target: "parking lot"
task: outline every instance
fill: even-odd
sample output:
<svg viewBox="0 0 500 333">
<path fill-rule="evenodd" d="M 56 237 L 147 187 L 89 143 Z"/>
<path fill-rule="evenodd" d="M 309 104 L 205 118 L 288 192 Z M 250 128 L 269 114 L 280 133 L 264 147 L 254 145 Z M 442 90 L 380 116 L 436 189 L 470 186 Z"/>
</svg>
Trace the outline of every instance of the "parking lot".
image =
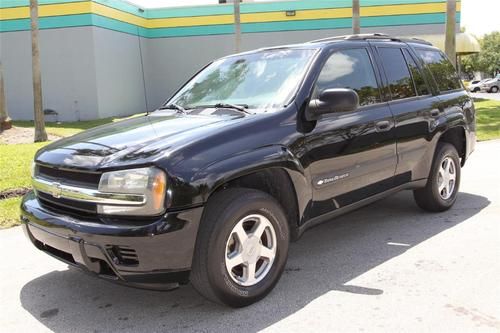
<svg viewBox="0 0 500 333">
<path fill-rule="evenodd" d="M 500 101 L 500 93 L 471 93 L 471 97 L 472 96 L 475 98 L 488 99 Z"/>
<path fill-rule="evenodd" d="M 500 259 L 500 175 L 498 171 L 500 144 L 499 140 L 479 144 L 463 170 L 461 192 L 453 209 L 445 213 L 431 214 L 420 211 L 413 202 L 411 192 L 401 193 L 344 216 L 307 232 L 300 241 L 292 245 L 287 269 L 275 290 L 263 301 L 243 309 L 232 309 L 213 304 L 200 297 L 189 285 L 171 292 L 154 292 L 123 287 L 85 275 L 34 249 L 24 237 L 19 227 L 0 231 L 0 248 L 2 259 L 0 270 L 0 326 L 3 332 L 33 332 L 44 331 L 67 332 L 85 332 L 201 331 L 205 332 L 258 331 L 371 331 L 397 332 L 403 330 L 413 332 L 431 331 L 444 332 L 500 331 Z"/>
</svg>

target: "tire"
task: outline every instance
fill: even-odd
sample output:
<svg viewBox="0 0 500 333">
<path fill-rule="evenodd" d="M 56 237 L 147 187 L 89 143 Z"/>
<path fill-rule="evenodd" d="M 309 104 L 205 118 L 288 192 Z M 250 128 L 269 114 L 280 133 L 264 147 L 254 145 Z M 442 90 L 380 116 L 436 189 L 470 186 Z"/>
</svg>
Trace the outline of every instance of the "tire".
<svg viewBox="0 0 500 333">
<path fill-rule="evenodd" d="M 490 92 L 493 93 L 497 93 L 499 91 L 499 87 L 495 86 L 494 86 L 490 88 Z"/>
<path fill-rule="evenodd" d="M 459 189 L 461 172 L 460 161 L 458 153 L 455 147 L 448 143 L 438 143 L 435 155 L 428 180 L 426 186 L 420 189 L 414 190 L 414 197 L 418 206 L 424 210 L 432 212 L 440 212 L 445 211 L 452 207 L 456 200 L 457 194 Z M 447 164 L 448 176 L 442 177 L 443 170 L 440 170 L 443 165 L 446 170 L 446 161 L 452 161 L 454 165 Z M 453 168 L 454 172 L 454 177 L 453 188 L 451 185 L 451 172 L 448 172 Z M 440 189 L 442 184 L 448 184 L 449 191 L 446 191 L 446 188 Z"/>
<path fill-rule="evenodd" d="M 195 289 L 203 296 L 212 301 L 234 307 L 243 307 L 258 301 L 267 295 L 274 287 L 282 275 L 287 260 L 290 235 L 289 228 L 285 214 L 276 200 L 266 193 L 252 189 L 240 188 L 233 188 L 220 191 L 210 198 L 202 218 L 195 249 L 191 274 L 191 282 Z M 250 272 L 251 262 L 257 260 L 254 249 L 258 249 L 259 254 L 264 253 L 263 246 L 275 249 L 273 261 L 262 256 L 255 263 L 255 279 L 246 278 L 245 272 Z M 240 234 L 235 232 L 238 226 L 251 227 L 253 223 L 253 229 L 245 231 L 247 236 L 244 247 L 239 240 Z M 230 270 L 227 266 L 233 265 L 226 263 L 233 258 L 246 258 L 251 258 Z M 248 244 L 255 240 L 256 225 L 266 226 L 261 236 L 257 237 L 258 243 Z M 231 257 L 232 252 L 228 255 L 229 250 L 234 251 L 235 255 Z"/>
</svg>

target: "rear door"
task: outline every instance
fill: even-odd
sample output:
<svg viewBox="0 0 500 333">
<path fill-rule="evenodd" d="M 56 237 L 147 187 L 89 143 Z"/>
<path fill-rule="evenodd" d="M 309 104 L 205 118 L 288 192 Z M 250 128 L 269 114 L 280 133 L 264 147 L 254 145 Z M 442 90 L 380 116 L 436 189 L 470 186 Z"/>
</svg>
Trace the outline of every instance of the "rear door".
<svg viewBox="0 0 500 333">
<path fill-rule="evenodd" d="M 453 66 L 444 53 L 437 49 L 433 48 L 416 47 L 416 52 L 424 63 L 431 79 L 435 82 L 438 98 L 437 106 L 442 114 L 446 117 L 446 127 L 444 129 L 451 127 L 462 126 L 467 130 L 466 134 L 472 136 L 467 138 L 467 144 L 466 151 L 468 152 L 472 151 L 475 140 L 475 113 L 472 99 L 464 89 L 456 71 Z M 461 154 L 468 155 L 465 151 Z"/>
<path fill-rule="evenodd" d="M 445 124 L 444 116 L 439 107 L 439 98 L 434 96 L 422 70 L 411 51 L 404 43 L 377 43 L 376 50 L 378 61 L 384 74 L 384 92 L 390 99 L 388 104 L 395 118 L 395 130 L 397 141 L 397 153 L 398 161 L 395 179 L 395 185 L 400 185 L 415 180 L 427 178 L 428 174 L 428 159 L 432 160 L 433 149 L 432 138 L 440 124 Z"/>
<path fill-rule="evenodd" d="M 318 120 L 314 129 L 305 138 L 313 185 L 314 215 L 320 215 L 355 202 L 387 189 L 391 187 L 396 165 L 396 151 L 394 127 L 394 120 L 386 102 L 382 100 L 378 83 L 380 79 L 378 72 L 374 70 L 370 48 L 365 43 L 366 47 L 358 47 L 336 50 L 328 57 L 318 77 L 313 94 L 313 98 L 323 90 L 331 88 L 352 88 L 359 94 L 360 106 L 356 111 L 327 114 Z"/>
</svg>

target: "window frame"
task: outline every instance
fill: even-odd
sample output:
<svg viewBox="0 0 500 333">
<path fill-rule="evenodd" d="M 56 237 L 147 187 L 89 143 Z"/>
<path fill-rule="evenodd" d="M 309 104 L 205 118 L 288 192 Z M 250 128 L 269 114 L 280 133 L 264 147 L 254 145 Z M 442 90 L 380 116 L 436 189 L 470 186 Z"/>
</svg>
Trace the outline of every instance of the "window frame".
<svg viewBox="0 0 500 333">
<path fill-rule="evenodd" d="M 351 114 L 359 111 L 363 111 L 370 108 L 382 105 L 387 103 L 382 92 L 381 76 L 378 67 L 371 49 L 370 45 L 366 44 L 367 45 L 358 45 L 356 46 L 352 45 L 339 47 L 335 47 L 328 50 L 324 57 L 321 61 L 319 65 L 319 69 L 317 72 L 313 82 L 309 99 L 311 99 L 315 94 L 317 86 L 317 82 L 325 65 L 334 53 L 342 51 L 351 50 L 358 50 L 363 49 L 367 52 L 370 63 L 372 67 L 377 87 L 380 102 L 367 105 L 359 106 L 355 111 L 339 112 L 333 113 L 328 115 Z"/>
<path fill-rule="evenodd" d="M 424 95 L 419 95 L 416 86 L 415 81 L 412 74 L 407 61 L 404 54 L 403 50 L 408 48 L 401 45 L 378 45 L 374 47 L 377 49 L 377 53 L 379 58 L 379 63 L 381 70 L 384 74 L 385 79 L 386 79 L 384 87 L 388 91 L 387 95 L 389 96 L 389 102 L 408 101 L 408 100 L 417 99 Z M 409 74 L 412 81 L 415 94 L 415 96 L 406 97 L 404 98 L 394 99 L 392 92 L 390 89 L 389 79 L 387 75 L 386 70 L 383 63 L 381 52 L 378 51 L 385 48 L 386 49 L 396 49 L 400 51 Z"/>
<path fill-rule="evenodd" d="M 439 86 L 434 75 L 428 65 L 420 55 L 418 51 L 429 51 L 438 53 L 448 61 L 450 61 L 448 57 L 441 50 L 433 48 L 419 47 L 415 47 L 414 49 L 417 56 L 421 64 L 426 70 L 428 74 L 432 79 L 434 83 L 435 89 L 437 93 L 436 95 L 442 95 L 459 92 L 465 89 L 463 85 L 462 80 L 457 76 L 459 83 L 460 87 L 455 89 L 442 91 Z M 456 69 L 454 70 L 457 75 Z"/>
<path fill-rule="evenodd" d="M 404 57 L 408 67 L 409 67 L 407 56 L 406 54 L 408 54 L 415 64 L 419 72 L 423 79 L 429 94 L 425 94 L 421 95 L 419 94 L 415 79 L 414 79 L 412 71 L 410 69 L 410 74 L 412 78 L 415 88 L 416 93 L 417 91 L 417 97 L 428 97 L 433 96 L 432 91 L 432 87 L 429 83 L 427 78 L 421 65 L 412 53 L 410 48 L 406 47 L 405 48 L 401 48 Z M 405 54 L 404 50 L 408 51 Z"/>
</svg>

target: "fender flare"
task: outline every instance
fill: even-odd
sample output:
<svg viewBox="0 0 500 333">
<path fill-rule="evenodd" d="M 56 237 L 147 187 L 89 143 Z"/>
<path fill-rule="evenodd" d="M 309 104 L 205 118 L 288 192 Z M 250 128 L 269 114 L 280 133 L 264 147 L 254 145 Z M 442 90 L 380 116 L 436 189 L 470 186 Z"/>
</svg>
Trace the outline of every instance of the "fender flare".
<svg viewBox="0 0 500 333">
<path fill-rule="evenodd" d="M 270 168 L 278 168 L 286 171 L 291 181 L 296 194 L 299 212 L 303 213 L 309 201 L 312 200 L 312 190 L 310 184 L 310 180 L 304 168 L 297 157 L 292 154 L 286 147 L 279 145 L 270 145 L 253 150 L 244 152 L 230 156 L 230 157 L 211 164 L 197 172 L 192 178 L 191 183 L 198 186 L 201 190 L 200 197 L 203 203 L 207 202 L 210 196 L 225 184 L 231 181 L 244 176 Z"/>
</svg>

